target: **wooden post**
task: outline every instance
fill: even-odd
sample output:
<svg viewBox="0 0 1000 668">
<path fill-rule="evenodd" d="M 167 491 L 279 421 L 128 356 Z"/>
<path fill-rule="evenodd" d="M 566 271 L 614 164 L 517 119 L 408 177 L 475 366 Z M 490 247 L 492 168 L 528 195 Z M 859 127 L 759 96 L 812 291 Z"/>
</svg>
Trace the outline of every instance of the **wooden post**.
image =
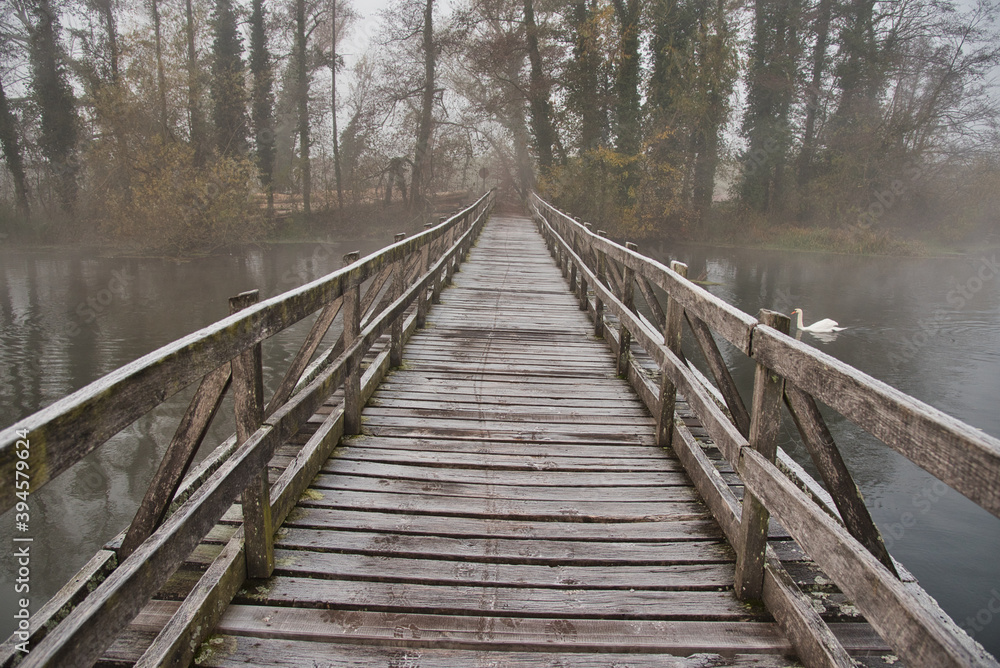
<svg viewBox="0 0 1000 668">
<path fill-rule="evenodd" d="M 361 421 L 360 358 L 347 361 L 347 371 L 344 383 L 345 404 L 344 415 L 344 433 L 348 435 L 360 434 L 361 428 Z M 360 283 L 345 288 L 343 309 L 344 317 L 343 324 L 344 350 L 349 349 L 356 341 L 360 332 L 361 307 L 360 298 Z M 359 252 L 353 252 L 344 256 L 343 260 L 345 268 L 359 259 Z"/>
<path fill-rule="evenodd" d="M 445 263 L 445 274 L 443 283 L 447 285 L 451 284 L 457 261 L 457 254 Z M 447 236 L 448 240 L 445 250 L 450 249 L 462 232 L 460 227 L 456 226 L 452 227 Z"/>
<path fill-rule="evenodd" d="M 244 528 L 247 578 L 265 578 L 270 576 L 274 568 L 273 526 L 271 514 L 270 487 L 266 466 L 250 480 L 241 497 Z M 231 364 L 234 393 L 235 416 L 238 444 L 246 442 L 262 424 L 264 412 L 262 361 L 261 345 L 258 343 L 232 360 Z M 230 312 L 235 313 L 257 303 L 259 299 L 259 291 L 253 290 L 230 298 Z"/>
<path fill-rule="evenodd" d="M 619 351 L 617 363 L 617 375 L 622 376 L 627 376 L 631 339 L 631 333 L 622 321 L 619 327 Z M 634 310 L 634 287 L 635 271 L 625 264 L 623 272 L 622 289 L 621 299 L 625 307 L 630 310 Z M 626 248 L 635 251 L 639 248 L 636 243 L 626 242 Z"/>
<path fill-rule="evenodd" d="M 419 291 L 417 297 L 417 305 L 416 326 L 420 328 L 424 327 L 426 323 L 426 318 L 429 307 L 426 288 Z M 430 243 L 423 245 L 419 251 L 419 258 L 417 276 L 418 282 L 427 271 L 429 266 L 430 250 Z"/>
<path fill-rule="evenodd" d="M 588 311 L 588 284 L 585 275 L 581 272 L 579 285 L 580 295 L 579 293 L 580 306 L 580 310 L 584 311 Z M 580 244 L 578 251 L 578 255 L 580 256 L 582 261 L 585 259 L 584 247 L 586 242 Z M 590 223 L 583 223 L 584 227 L 588 230 L 590 229 Z"/>
<path fill-rule="evenodd" d="M 594 331 L 595 337 L 599 338 L 603 338 L 604 334 L 604 303 L 595 289 L 595 308 Z M 595 271 L 597 282 L 601 283 L 606 282 L 606 257 L 604 252 L 595 249 L 596 263 L 596 271 Z M 601 230 L 596 233 L 602 238 L 606 238 L 607 233 Z"/>
<path fill-rule="evenodd" d="M 657 418 L 657 443 L 662 447 L 670 447 L 672 443 L 673 428 L 676 399 L 676 388 L 664 372 L 661 379 L 660 392 L 660 409 Z M 668 297 L 664 331 L 664 344 L 680 358 L 681 352 L 681 340 L 684 308 L 671 293 Z M 687 265 L 673 260 L 670 266 L 671 270 L 683 277 L 687 275 Z"/>
<path fill-rule="evenodd" d="M 569 285 L 571 293 L 575 293 L 577 288 L 577 266 L 574 260 L 569 260 Z"/>
<path fill-rule="evenodd" d="M 403 329 L 405 314 L 401 314 L 391 325 L 390 362 L 390 366 L 399 367 L 402 363 Z M 393 271 L 391 294 L 393 302 L 405 292 L 405 278 L 406 257 L 396 261 Z M 394 237 L 396 244 L 405 238 L 405 233 L 398 233 Z"/>
<path fill-rule="evenodd" d="M 736 546 L 737 560 L 735 579 L 735 589 L 738 597 L 742 600 L 758 599 L 762 598 L 765 554 L 769 519 L 769 512 L 755 496 L 747 492 L 744 497 L 740 533 L 740 544 Z M 781 422 L 781 407 L 784 391 L 784 379 L 763 365 L 756 366 L 749 443 L 752 448 L 773 463 L 775 458 Z M 760 310 L 758 319 L 762 324 L 788 334 L 790 322 L 788 317 L 774 311 Z"/>
</svg>

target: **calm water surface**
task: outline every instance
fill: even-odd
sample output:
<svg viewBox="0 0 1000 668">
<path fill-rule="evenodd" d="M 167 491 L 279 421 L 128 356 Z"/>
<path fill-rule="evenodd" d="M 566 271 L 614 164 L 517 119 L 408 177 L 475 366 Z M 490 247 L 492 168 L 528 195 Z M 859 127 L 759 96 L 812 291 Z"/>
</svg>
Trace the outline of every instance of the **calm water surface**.
<svg viewBox="0 0 1000 668">
<path fill-rule="evenodd" d="M 704 275 L 712 292 L 752 314 L 765 307 L 786 312 L 803 307 L 808 322 L 829 316 L 849 328 L 835 337 L 802 336 L 812 345 L 988 433 L 1000 438 L 1000 282 L 993 275 L 993 253 L 956 259 L 896 259 L 762 252 L 728 249 L 648 247 L 651 255 L 688 262 L 692 278 Z M 258 287 L 264 299 L 340 267 L 342 253 L 361 248 L 363 255 L 392 241 L 388 238 L 356 242 L 278 245 L 182 262 L 153 258 L 97 257 L 80 252 L 0 250 L 0 427 L 6 426 L 132 360 L 228 314 L 227 297 Z M 1000 522 L 838 416 L 830 415 L 831 427 L 894 556 L 913 572 L 950 615 L 996 655 L 1000 650 L 1000 589 Z M 193 390 L 189 389 L 128 429 L 31 498 L 34 545 L 32 600 L 39 606 L 96 551 L 129 523 Z M 306 332 L 301 326 L 264 344 L 265 381 L 273 390 Z M 13 628 L 13 563 L 5 557 L 0 560 L 0 635 L 7 637 Z M 745 398 L 750 396 L 753 370 L 748 360 L 727 350 Z M 231 404 L 225 406 L 207 443 L 215 444 L 232 432 Z M 786 425 L 783 446 L 809 469 L 808 457 Z M 0 518 L 0 536 L 6 541 L 15 533 L 10 513 Z"/>
</svg>

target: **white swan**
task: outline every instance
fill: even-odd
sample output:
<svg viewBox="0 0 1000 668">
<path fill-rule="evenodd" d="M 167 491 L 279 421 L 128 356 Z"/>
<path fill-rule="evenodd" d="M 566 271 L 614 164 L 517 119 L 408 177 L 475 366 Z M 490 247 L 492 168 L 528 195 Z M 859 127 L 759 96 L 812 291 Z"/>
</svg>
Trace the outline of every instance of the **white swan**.
<svg viewBox="0 0 1000 668">
<path fill-rule="evenodd" d="M 828 318 L 817 321 L 808 326 L 804 326 L 803 319 L 803 310 L 797 308 L 792 311 L 792 315 L 798 315 L 797 324 L 797 328 L 802 331 L 817 333 L 839 332 L 845 329 L 844 327 L 839 327 L 837 322 Z"/>
</svg>

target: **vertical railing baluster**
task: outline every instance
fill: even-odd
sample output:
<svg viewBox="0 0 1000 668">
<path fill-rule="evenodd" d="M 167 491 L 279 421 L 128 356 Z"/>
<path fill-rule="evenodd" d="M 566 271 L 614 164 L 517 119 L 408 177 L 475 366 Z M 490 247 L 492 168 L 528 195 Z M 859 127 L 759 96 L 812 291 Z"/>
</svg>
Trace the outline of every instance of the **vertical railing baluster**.
<svg viewBox="0 0 1000 668">
<path fill-rule="evenodd" d="M 361 433 L 361 421 L 360 358 L 356 355 L 347 361 L 344 385 L 345 406 L 344 411 L 344 434 L 355 435 Z M 351 276 L 348 280 L 352 283 L 344 288 L 343 325 L 344 350 L 349 350 L 356 342 L 360 333 L 361 310 L 360 305 L 360 284 Z M 344 256 L 343 260 L 345 268 L 359 260 L 359 253 L 355 251 Z"/>
<path fill-rule="evenodd" d="M 580 310 L 584 311 L 588 311 L 588 283 L 585 274 L 581 272 L 579 284 L 579 290 Z M 582 262 L 586 262 L 586 246 L 591 243 L 589 237 L 585 235 L 583 243 L 580 244 L 579 253 Z M 590 232 L 590 223 L 583 223 L 584 228 Z"/>
<path fill-rule="evenodd" d="M 429 307 L 426 287 L 418 292 L 417 299 L 417 311 L 416 324 L 418 328 L 424 327 L 426 323 L 426 319 Z M 430 254 L 430 242 L 423 244 L 419 251 L 419 259 L 417 275 L 418 282 L 429 268 Z"/>
<path fill-rule="evenodd" d="M 740 533 L 740 543 L 737 547 L 737 562 L 735 578 L 735 589 L 738 597 L 742 600 L 758 599 L 762 597 L 765 553 L 767 542 L 769 515 L 767 508 L 752 494 L 747 491 L 744 496 Z M 773 463 L 775 459 L 781 422 L 781 407 L 784 389 L 784 380 L 764 365 L 756 364 L 749 442 L 750 446 Z M 787 316 L 773 311 L 761 310 L 758 315 L 759 322 L 786 334 L 789 330 L 790 321 Z"/>
<path fill-rule="evenodd" d="M 657 443 L 662 447 L 669 447 L 672 443 L 674 416 L 676 401 L 676 388 L 666 374 L 663 372 L 660 387 L 660 409 L 657 418 Z M 665 324 L 663 333 L 665 346 L 673 352 L 679 359 L 681 351 L 681 338 L 684 308 L 671 292 L 668 296 Z M 687 274 L 687 265 L 677 261 L 671 261 L 670 269 L 684 278 Z"/>
<path fill-rule="evenodd" d="M 274 568 L 273 526 L 271 514 L 270 485 L 266 466 L 251 479 L 241 495 L 244 529 L 247 578 L 265 578 L 270 576 Z M 237 437 L 239 445 L 245 443 L 262 425 L 264 413 L 262 359 L 262 344 L 258 343 L 233 359 L 231 363 Z M 230 314 L 235 313 L 257 303 L 259 299 L 259 290 L 253 290 L 230 298 Z"/>
<path fill-rule="evenodd" d="M 619 351 L 617 363 L 617 375 L 622 376 L 627 375 L 631 341 L 631 333 L 622 321 L 619 328 Z M 634 292 L 635 272 L 627 263 L 623 265 L 621 299 L 626 309 L 634 310 Z M 625 243 L 626 248 L 633 251 L 637 251 L 638 245 L 629 241 Z"/>
<path fill-rule="evenodd" d="M 399 367 L 402 363 L 403 329 L 405 314 L 402 314 L 393 321 L 391 326 L 390 359 L 390 366 Z M 405 256 L 396 261 L 394 268 L 391 288 L 393 301 L 401 297 L 405 290 L 405 270 L 407 257 Z M 394 240 L 397 244 L 405 238 L 405 233 L 395 234 Z"/>
<path fill-rule="evenodd" d="M 596 338 L 603 338 L 604 334 L 604 304 L 595 288 L 595 308 L 594 333 Z M 595 248 L 596 266 L 595 274 L 598 283 L 606 283 L 606 265 L 607 259 L 604 252 Z M 607 233 L 600 229 L 597 233 L 599 237 L 606 238 Z"/>
</svg>

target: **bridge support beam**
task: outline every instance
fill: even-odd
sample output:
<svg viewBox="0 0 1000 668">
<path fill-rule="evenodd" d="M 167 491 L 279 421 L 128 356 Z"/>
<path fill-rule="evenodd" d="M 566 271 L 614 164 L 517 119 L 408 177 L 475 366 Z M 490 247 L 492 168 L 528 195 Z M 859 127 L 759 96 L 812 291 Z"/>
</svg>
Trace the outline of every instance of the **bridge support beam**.
<svg viewBox="0 0 1000 668">
<path fill-rule="evenodd" d="M 744 497 L 735 578 L 735 590 L 741 600 L 761 599 L 763 590 L 764 569 L 770 513 L 756 496 L 747 491 Z M 781 409 L 784 390 L 784 379 L 762 364 L 757 364 L 755 377 L 749 442 L 750 446 L 773 464 L 776 456 L 778 436 L 781 424 Z M 787 334 L 791 325 L 788 317 L 773 311 L 761 310 L 757 316 L 760 323 Z"/>
<path fill-rule="evenodd" d="M 676 397 L 676 388 L 664 373 L 661 378 L 659 403 L 660 409 L 657 418 L 657 443 L 662 447 L 670 447 L 672 443 Z M 665 345 L 676 355 L 680 358 L 682 329 L 684 313 L 683 307 L 671 293 L 668 297 L 663 334 Z M 687 265 L 677 261 L 672 261 L 670 266 L 671 270 L 683 277 L 687 276 Z"/>
<path fill-rule="evenodd" d="M 344 431 L 345 435 L 355 435 L 361 432 L 361 410 L 362 406 L 360 384 L 361 373 L 360 368 L 360 359 L 352 359 L 347 361 L 347 371 L 344 383 L 345 406 Z M 343 327 L 344 349 L 348 350 L 354 345 L 360 334 L 361 312 L 360 284 L 345 289 L 343 310 L 344 316 Z M 359 260 L 359 252 L 353 252 L 344 256 L 344 267 L 348 266 Z"/>
<path fill-rule="evenodd" d="M 271 514 L 270 489 L 266 468 L 254 476 L 242 493 L 241 500 L 243 517 L 247 576 L 251 578 L 264 578 L 270 576 L 274 568 L 274 548 L 273 541 L 274 527 Z M 238 445 L 246 442 L 262 425 L 264 413 L 262 361 L 261 343 L 258 343 L 232 360 L 232 369 L 237 437 Z M 235 313 L 257 303 L 259 299 L 259 290 L 241 293 L 230 299 L 230 312 Z"/>
</svg>

